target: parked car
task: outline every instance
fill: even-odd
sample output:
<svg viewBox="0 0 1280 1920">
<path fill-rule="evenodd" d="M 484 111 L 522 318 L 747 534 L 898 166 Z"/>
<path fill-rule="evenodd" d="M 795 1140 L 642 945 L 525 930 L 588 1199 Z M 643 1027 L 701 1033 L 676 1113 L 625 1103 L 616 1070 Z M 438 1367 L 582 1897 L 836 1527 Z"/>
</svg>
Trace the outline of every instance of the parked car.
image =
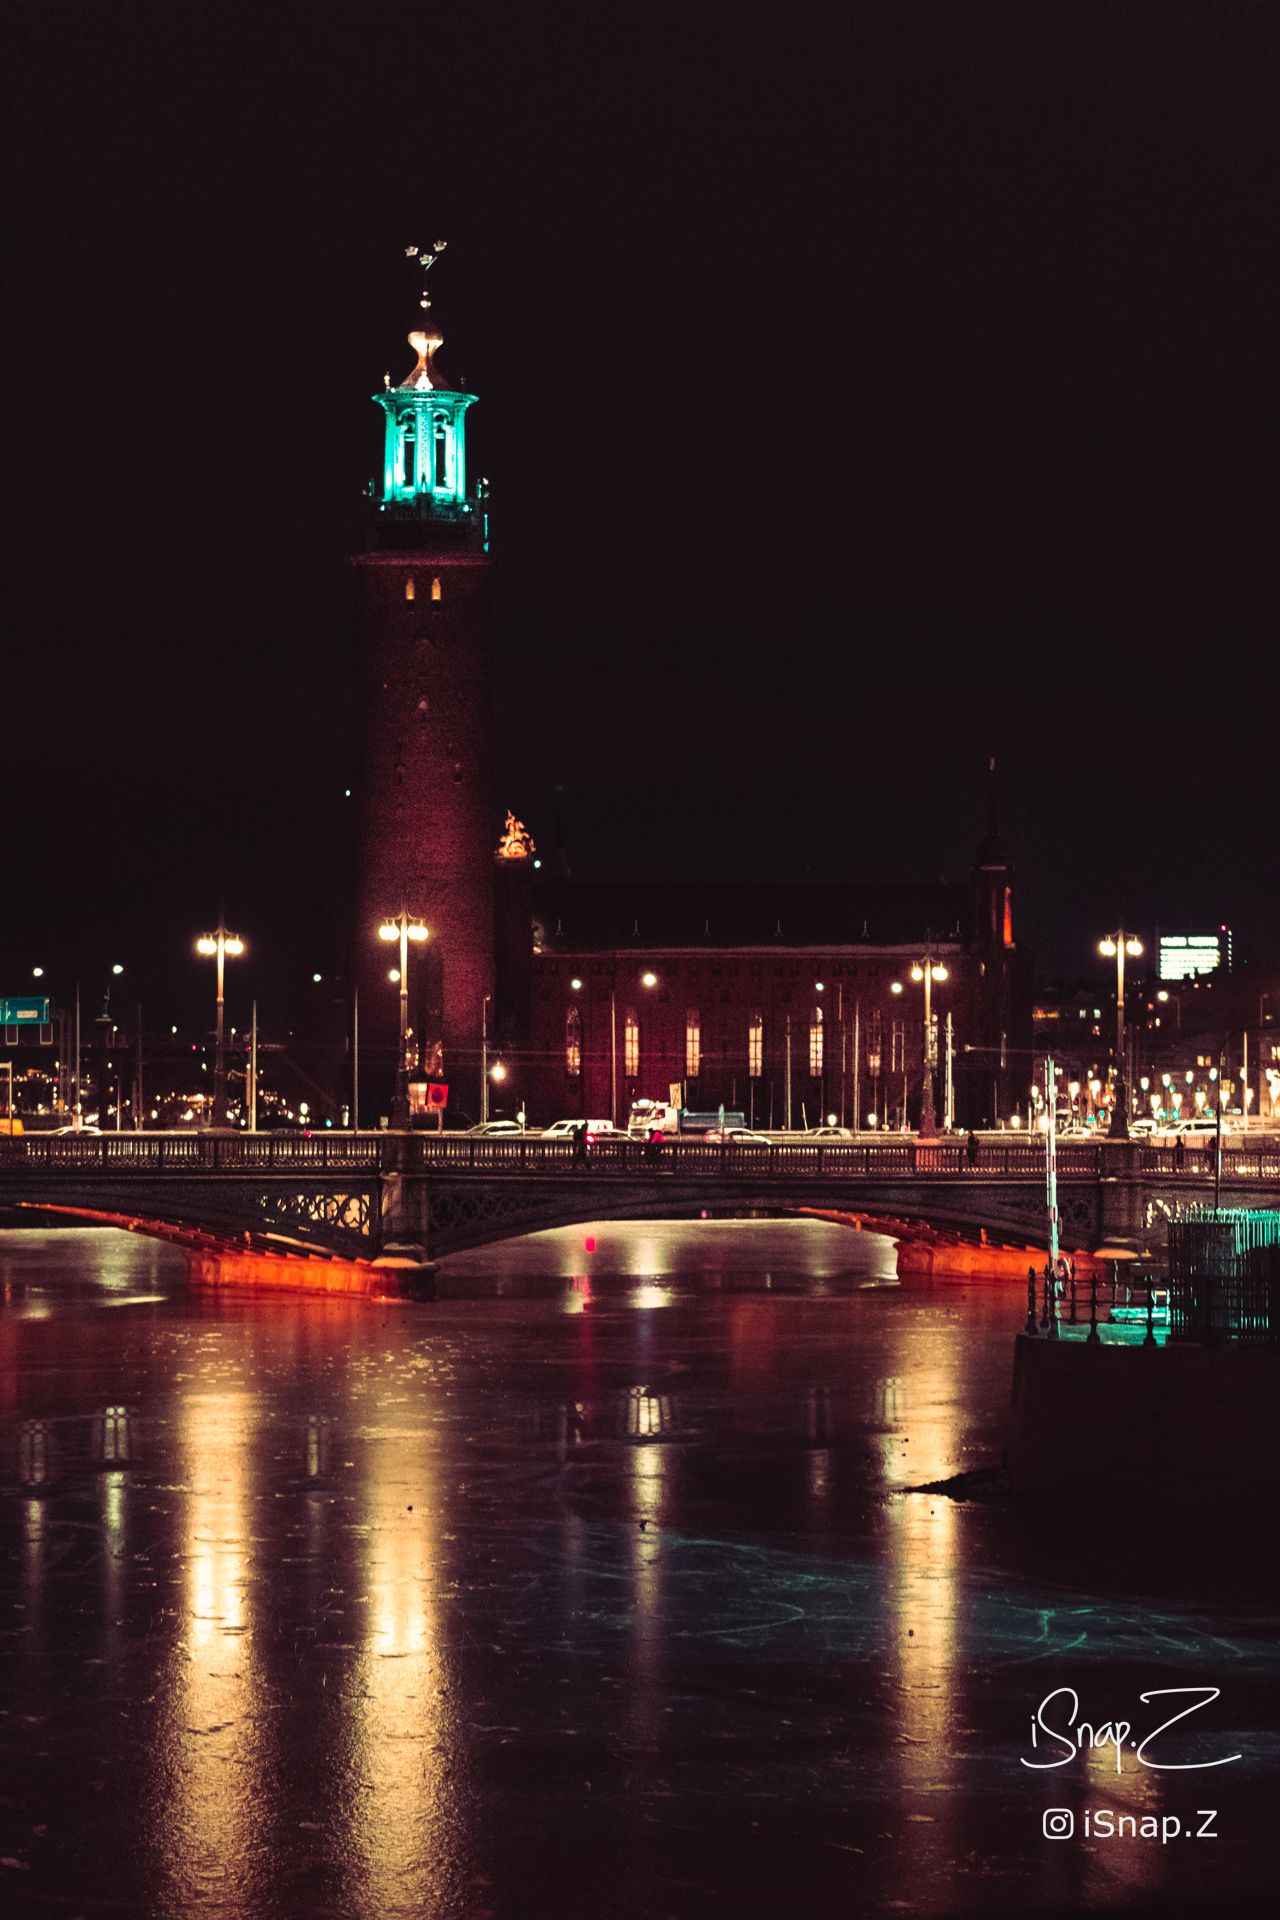
<svg viewBox="0 0 1280 1920">
<path fill-rule="evenodd" d="M 767 1146 L 772 1144 L 766 1135 L 747 1129 L 725 1129 L 715 1128 L 706 1132 L 702 1137 L 706 1142 L 714 1144 L 749 1145 L 763 1145 Z"/>
<path fill-rule="evenodd" d="M 100 1136 L 103 1131 L 100 1126 L 88 1124 L 78 1125 L 66 1125 L 54 1130 L 58 1136 L 83 1135 Z"/>
<path fill-rule="evenodd" d="M 526 1130 L 520 1123 L 512 1119 L 497 1118 L 471 1126 L 466 1131 L 469 1135 L 492 1137 L 523 1137 Z"/>
<path fill-rule="evenodd" d="M 825 1125 L 809 1129 L 804 1138 L 812 1140 L 851 1140 L 853 1136 L 852 1130 L 843 1126 Z"/>
</svg>

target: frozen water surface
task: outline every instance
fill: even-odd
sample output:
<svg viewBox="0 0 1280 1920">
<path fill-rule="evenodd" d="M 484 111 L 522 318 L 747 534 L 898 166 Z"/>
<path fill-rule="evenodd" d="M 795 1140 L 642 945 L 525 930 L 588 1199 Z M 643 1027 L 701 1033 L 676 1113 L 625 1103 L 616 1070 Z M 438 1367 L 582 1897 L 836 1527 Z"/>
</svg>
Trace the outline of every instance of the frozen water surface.
<svg viewBox="0 0 1280 1920">
<path fill-rule="evenodd" d="M 1246 1539 L 1170 1519 L 1116 1518 L 1110 1485 L 1083 1512 L 1027 1506 L 986 1485 L 967 1501 L 911 1489 L 999 1465 L 1022 1289 L 998 1280 L 898 1285 L 889 1242 L 814 1221 L 635 1223 L 548 1233 L 452 1260 L 430 1306 L 187 1290 L 185 1261 L 169 1248 L 102 1229 L 0 1232 L 0 1915 L 449 1916 L 614 1920 L 1113 1911 L 1253 1913 L 1277 1890 L 1271 1855 L 1278 1684 L 1269 1514 Z M 1041 1773 L 1019 1764 L 1063 1749 L 1029 1730 L 1037 1704 L 1058 1687 L 1075 1688 L 1083 1720 L 1132 1723 L 1120 1773 L 1106 1745 Z M 1222 1693 L 1154 1751 L 1185 1763 L 1241 1754 L 1224 1767 L 1174 1772 L 1139 1766 L 1131 1747 L 1185 1702 L 1140 1704 L 1142 1691 L 1193 1685 Z M 1082 1836 L 1085 1810 L 1198 1825 L 1197 1808 L 1217 1808 L 1216 1839 Z M 1071 1841 L 1041 1835 L 1050 1808 L 1074 1813 Z"/>
</svg>

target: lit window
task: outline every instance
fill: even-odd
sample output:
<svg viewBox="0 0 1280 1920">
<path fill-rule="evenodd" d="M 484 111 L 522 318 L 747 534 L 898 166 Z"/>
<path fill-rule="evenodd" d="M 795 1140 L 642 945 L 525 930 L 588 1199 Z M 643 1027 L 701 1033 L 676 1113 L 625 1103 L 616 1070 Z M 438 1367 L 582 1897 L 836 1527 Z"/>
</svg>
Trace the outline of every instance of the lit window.
<svg viewBox="0 0 1280 1920">
<path fill-rule="evenodd" d="M 435 427 L 434 450 L 434 488 L 441 491 L 448 490 L 448 452 L 447 431 L 443 420 L 437 419 Z"/>
<path fill-rule="evenodd" d="M 809 1031 L 809 1070 L 811 1077 L 820 1078 L 823 1072 L 823 1051 L 824 1045 L 823 1022 L 823 1009 L 819 1006 L 815 1006 L 812 1013 Z"/>
<path fill-rule="evenodd" d="M 878 1011 L 872 1015 L 867 1024 L 867 1057 L 868 1069 L 873 1078 L 879 1079 L 882 1068 L 882 1026 Z"/>
<path fill-rule="evenodd" d="M 566 1070 L 569 1075 L 575 1077 L 580 1076 L 582 1068 L 581 1035 L 581 1020 L 579 1008 L 575 1005 L 570 1005 L 566 1015 L 565 1040 Z"/>
<path fill-rule="evenodd" d="M 431 584 L 430 595 L 431 602 L 439 605 L 442 601 L 442 589 L 441 582 L 439 577 L 434 577 Z"/>
<path fill-rule="evenodd" d="M 759 1078 L 762 1073 L 763 1051 L 763 1019 L 761 1013 L 755 1012 L 750 1015 L 748 1030 L 748 1073 L 750 1078 Z"/>
<path fill-rule="evenodd" d="M 402 424 L 402 484 L 405 489 L 411 491 L 415 488 L 417 479 L 416 460 L 416 425 L 412 414 L 404 416 Z"/>
<path fill-rule="evenodd" d="M 634 1009 L 627 1009 L 625 1014 L 624 1033 L 624 1071 L 627 1076 L 633 1078 L 639 1075 L 640 1037 L 638 1019 Z"/>
<path fill-rule="evenodd" d="M 406 602 L 414 602 L 416 598 L 416 587 L 414 579 L 411 575 L 405 582 L 404 597 Z"/>
<path fill-rule="evenodd" d="M 701 1041 L 699 1010 L 691 1008 L 686 1014 L 685 1051 L 685 1074 L 687 1078 L 696 1078 L 700 1072 Z"/>
</svg>

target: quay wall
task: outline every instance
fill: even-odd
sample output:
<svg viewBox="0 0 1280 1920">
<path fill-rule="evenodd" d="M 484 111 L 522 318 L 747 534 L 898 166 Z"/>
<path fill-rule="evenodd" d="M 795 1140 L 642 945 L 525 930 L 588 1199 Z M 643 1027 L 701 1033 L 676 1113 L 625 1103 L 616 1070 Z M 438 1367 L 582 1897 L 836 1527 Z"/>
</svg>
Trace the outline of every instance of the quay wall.
<svg viewBox="0 0 1280 1920">
<path fill-rule="evenodd" d="M 1154 1346 L 1019 1336 L 1015 1340 L 1013 1393 L 1007 1462 L 1010 1487 L 1024 1494 L 1065 1494 L 1133 1507 L 1223 1509 L 1266 1515 L 1280 1493 L 1280 1351 L 1263 1347 L 1174 1343 Z"/>
</svg>

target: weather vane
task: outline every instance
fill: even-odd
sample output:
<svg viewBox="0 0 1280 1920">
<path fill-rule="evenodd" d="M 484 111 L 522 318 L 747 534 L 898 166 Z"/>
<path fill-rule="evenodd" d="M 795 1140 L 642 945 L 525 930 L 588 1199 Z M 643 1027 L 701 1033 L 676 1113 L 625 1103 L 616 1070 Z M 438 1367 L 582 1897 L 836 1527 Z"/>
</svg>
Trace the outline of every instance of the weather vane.
<svg viewBox="0 0 1280 1920">
<path fill-rule="evenodd" d="M 421 310 L 426 311 L 431 307 L 432 303 L 426 288 L 425 276 L 436 263 L 440 254 L 446 249 L 447 241 L 437 240 L 430 248 L 414 246 L 410 246 L 405 249 L 406 257 L 417 261 L 423 272 L 424 276 L 419 303 Z"/>
</svg>

